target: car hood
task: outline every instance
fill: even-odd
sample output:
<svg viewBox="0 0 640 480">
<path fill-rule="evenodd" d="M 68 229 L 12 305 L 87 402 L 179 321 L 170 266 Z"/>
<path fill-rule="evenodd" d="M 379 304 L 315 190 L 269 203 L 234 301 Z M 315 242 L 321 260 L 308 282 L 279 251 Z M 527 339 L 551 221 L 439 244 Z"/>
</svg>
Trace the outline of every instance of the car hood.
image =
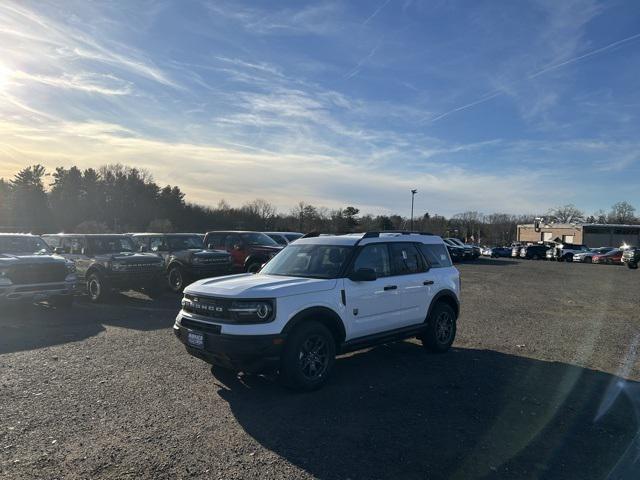
<svg viewBox="0 0 640 480">
<path fill-rule="evenodd" d="M 59 256 L 36 254 L 15 255 L 13 254 L 0 254 L 0 267 L 3 267 L 21 264 L 50 264 L 65 263 L 65 259 Z"/>
<path fill-rule="evenodd" d="M 337 279 L 319 279 L 257 274 L 241 274 L 229 276 L 213 278 L 197 281 L 186 288 L 185 293 L 196 295 L 241 298 L 270 298 L 313 293 L 332 289 L 336 286 Z"/>
<path fill-rule="evenodd" d="M 106 254 L 99 254 L 95 256 L 98 257 L 113 261 L 116 261 L 128 263 L 162 263 L 161 259 L 157 255 L 148 253 L 120 252 L 122 253 Z"/>
<path fill-rule="evenodd" d="M 228 252 L 220 250 L 202 249 L 191 249 L 187 251 L 194 257 L 203 258 L 225 258 L 229 256 Z"/>
</svg>

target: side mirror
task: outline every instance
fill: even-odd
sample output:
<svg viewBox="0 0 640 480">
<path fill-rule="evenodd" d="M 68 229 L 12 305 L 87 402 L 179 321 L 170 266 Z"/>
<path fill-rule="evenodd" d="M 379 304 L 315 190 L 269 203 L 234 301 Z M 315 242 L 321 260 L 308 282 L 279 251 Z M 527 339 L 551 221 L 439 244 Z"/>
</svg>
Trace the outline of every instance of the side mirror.
<svg viewBox="0 0 640 480">
<path fill-rule="evenodd" d="M 139 252 L 144 253 L 148 251 L 148 249 L 145 245 L 141 245 L 139 248 Z"/>
<path fill-rule="evenodd" d="M 81 248 L 81 255 L 88 255 L 89 253 L 88 249 L 86 247 L 82 247 L 84 248 Z"/>
<path fill-rule="evenodd" d="M 206 248 L 210 250 L 214 250 L 215 249 L 215 245 L 212 243 L 208 243 L 206 246 Z"/>
<path fill-rule="evenodd" d="M 234 250 L 242 250 L 242 245 L 240 244 L 234 244 L 233 247 Z"/>
<path fill-rule="evenodd" d="M 61 247 L 55 247 L 53 250 L 54 254 L 58 254 L 59 255 L 64 253 L 64 249 Z"/>
<path fill-rule="evenodd" d="M 374 281 L 377 279 L 377 275 L 374 269 L 368 268 L 361 268 L 354 272 L 349 276 L 349 279 L 355 282 L 359 282 Z"/>
</svg>

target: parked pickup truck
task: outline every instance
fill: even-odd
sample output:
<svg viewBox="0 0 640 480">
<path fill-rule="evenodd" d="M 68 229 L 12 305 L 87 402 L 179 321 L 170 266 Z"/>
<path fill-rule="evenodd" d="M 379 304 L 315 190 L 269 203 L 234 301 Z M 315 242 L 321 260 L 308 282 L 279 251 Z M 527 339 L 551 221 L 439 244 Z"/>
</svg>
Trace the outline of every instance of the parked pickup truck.
<svg viewBox="0 0 640 480">
<path fill-rule="evenodd" d="M 45 300 L 57 307 L 70 307 L 73 302 L 73 295 L 76 288 L 77 280 L 74 263 L 63 258 L 55 255 L 46 243 L 38 236 L 23 234 L 0 234 L 0 303 L 8 301 L 41 301 Z"/>
<path fill-rule="evenodd" d="M 146 251 L 159 255 L 164 261 L 168 283 L 171 290 L 177 293 L 181 292 L 189 284 L 196 280 L 230 274 L 233 266 L 231 255 L 225 251 L 221 250 L 205 249 L 202 236 L 198 234 L 180 233 L 163 234 L 159 233 L 140 233 L 131 235 L 142 251 Z"/>
<path fill-rule="evenodd" d="M 46 242 L 53 248 L 54 252 L 75 262 L 77 269 L 79 280 L 85 284 L 91 302 L 100 302 L 106 300 L 113 291 L 137 290 L 142 291 L 153 297 L 162 293 L 165 287 L 164 268 L 164 261 L 156 255 L 149 253 L 138 253 L 134 241 L 128 235 L 106 234 L 54 234 L 52 235 L 42 235 Z"/>
</svg>

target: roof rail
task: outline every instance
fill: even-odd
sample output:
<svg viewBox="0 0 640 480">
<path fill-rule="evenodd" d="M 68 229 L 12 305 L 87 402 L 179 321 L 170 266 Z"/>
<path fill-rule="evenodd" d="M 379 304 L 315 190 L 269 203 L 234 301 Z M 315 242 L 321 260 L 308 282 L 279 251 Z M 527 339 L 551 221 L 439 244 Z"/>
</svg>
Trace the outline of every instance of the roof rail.
<svg viewBox="0 0 640 480">
<path fill-rule="evenodd" d="M 385 230 L 383 231 L 373 231 L 365 232 L 363 236 L 355 243 L 355 247 L 363 240 L 367 238 L 378 238 L 381 234 L 392 233 L 390 234 L 411 235 L 411 234 L 418 235 L 425 235 L 432 236 L 433 234 L 429 232 L 414 231 L 398 230 Z"/>
<path fill-rule="evenodd" d="M 320 232 L 318 231 L 312 231 L 302 236 L 301 238 L 311 238 L 320 236 Z"/>
</svg>

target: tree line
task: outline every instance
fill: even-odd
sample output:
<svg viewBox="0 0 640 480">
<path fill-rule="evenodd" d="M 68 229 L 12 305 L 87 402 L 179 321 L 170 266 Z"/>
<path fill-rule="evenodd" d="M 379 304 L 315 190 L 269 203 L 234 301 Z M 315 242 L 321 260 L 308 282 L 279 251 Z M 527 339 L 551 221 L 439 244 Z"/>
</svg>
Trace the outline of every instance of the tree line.
<svg viewBox="0 0 640 480">
<path fill-rule="evenodd" d="M 377 230 L 404 230 L 410 227 L 410 219 L 400 215 L 379 215 L 363 214 L 354 206 L 331 209 L 300 202 L 288 212 L 279 212 L 268 200 L 256 199 L 235 208 L 222 199 L 214 208 L 187 202 L 184 194 L 178 186 L 158 185 L 147 170 L 115 164 L 83 170 L 75 166 L 69 168 L 59 167 L 49 173 L 41 164 L 24 168 L 9 180 L 0 179 L 0 231 L 97 233 L 154 231 L 159 232 L 201 232 L 218 229 L 234 229 L 341 233 Z M 418 215 L 413 221 L 414 229 L 493 245 L 507 244 L 515 239 L 518 224 L 533 222 L 535 217 L 543 217 L 545 222 L 634 223 L 638 223 L 633 206 L 626 202 L 618 202 L 607 212 L 600 210 L 589 216 L 573 205 L 561 206 L 540 215 L 515 215 L 504 213 L 483 214 L 476 211 L 463 212 L 449 218 L 428 212 Z"/>
</svg>

